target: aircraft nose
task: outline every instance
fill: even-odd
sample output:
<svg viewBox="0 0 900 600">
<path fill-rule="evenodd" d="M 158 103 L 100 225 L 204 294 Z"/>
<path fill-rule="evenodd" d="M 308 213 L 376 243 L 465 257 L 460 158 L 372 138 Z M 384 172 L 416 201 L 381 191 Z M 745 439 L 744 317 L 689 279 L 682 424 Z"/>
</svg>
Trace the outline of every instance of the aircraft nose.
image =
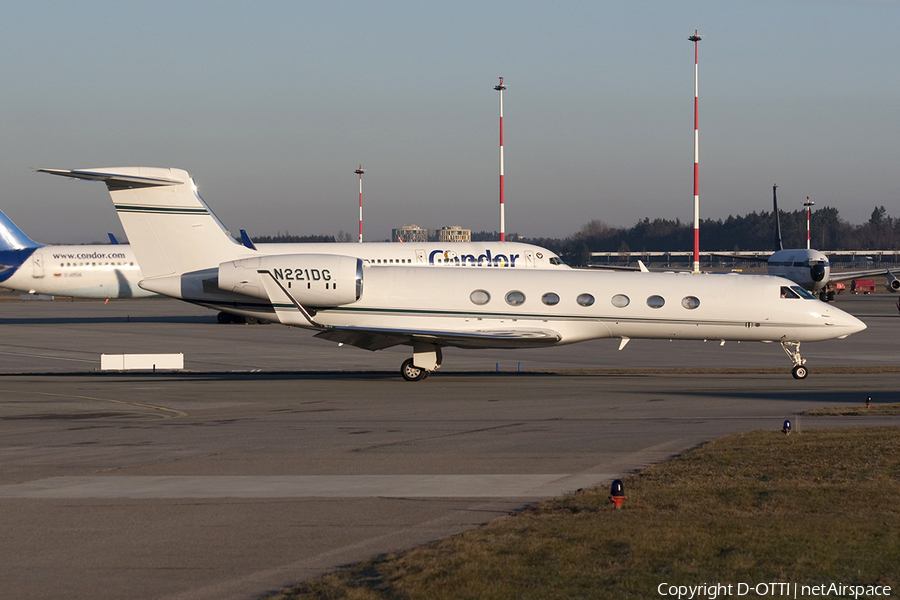
<svg viewBox="0 0 900 600">
<path fill-rule="evenodd" d="M 832 307 L 825 316 L 828 320 L 828 324 L 832 327 L 836 337 L 842 338 L 847 336 L 864 330 L 867 328 L 866 324 L 856 317 L 842 310 Z"/>
</svg>

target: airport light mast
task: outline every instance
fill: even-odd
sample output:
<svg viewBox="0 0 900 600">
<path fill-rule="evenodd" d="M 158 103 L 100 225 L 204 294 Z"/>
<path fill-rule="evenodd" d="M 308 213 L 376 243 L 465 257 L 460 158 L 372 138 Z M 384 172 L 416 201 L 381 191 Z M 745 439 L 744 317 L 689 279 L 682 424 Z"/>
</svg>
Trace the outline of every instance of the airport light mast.
<svg viewBox="0 0 900 600">
<path fill-rule="evenodd" d="M 359 168 L 353 172 L 359 175 L 359 240 L 358 238 L 359 243 L 363 243 L 362 226 L 363 219 L 362 196 L 362 176 L 365 171 L 359 164 Z"/>
<path fill-rule="evenodd" d="M 504 160 L 503 137 L 503 91 L 507 88 L 503 83 L 503 77 L 500 77 L 500 83 L 492 89 L 500 92 L 500 174 L 499 178 L 500 220 L 500 242 L 505 241 L 505 215 L 504 192 Z"/>
<path fill-rule="evenodd" d="M 701 41 L 701 37 L 695 29 L 695 34 L 687 38 L 694 43 L 695 49 L 695 76 L 694 123 L 694 188 L 693 211 L 694 229 L 693 252 L 693 259 L 692 272 L 699 273 L 699 158 L 699 148 L 698 99 L 698 42 Z"/>
<path fill-rule="evenodd" d="M 807 219 L 807 249 L 810 250 L 810 207 L 814 205 L 814 204 L 807 195 L 807 199 L 804 205 L 806 207 Z"/>
</svg>

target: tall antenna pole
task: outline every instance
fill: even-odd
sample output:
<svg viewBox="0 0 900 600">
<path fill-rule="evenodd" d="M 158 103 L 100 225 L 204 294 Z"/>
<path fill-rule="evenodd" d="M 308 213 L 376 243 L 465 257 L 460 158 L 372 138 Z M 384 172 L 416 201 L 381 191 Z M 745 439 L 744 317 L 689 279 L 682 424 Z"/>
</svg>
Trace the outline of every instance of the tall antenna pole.
<svg viewBox="0 0 900 600">
<path fill-rule="evenodd" d="M 505 216 L 504 193 L 504 160 L 503 137 L 503 90 L 507 89 L 503 82 L 503 77 L 500 77 L 500 83 L 493 88 L 500 93 L 500 177 L 499 181 L 500 185 L 500 242 L 505 241 Z"/>
<path fill-rule="evenodd" d="M 807 217 L 807 249 L 810 250 L 810 207 L 814 205 L 814 204 L 807 195 L 807 199 L 804 205 L 806 207 Z"/>
<path fill-rule="evenodd" d="M 365 171 L 360 164 L 358 169 L 353 172 L 359 175 L 359 240 L 358 238 L 359 243 L 363 243 L 362 225 L 363 219 L 362 196 L 362 176 Z"/>
<path fill-rule="evenodd" d="M 695 130 L 694 139 L 694 189 L 693 212 L 694 225 L 693 258 L 692 272 L 699 273 L 699 144 L 698 99 L 698 42 L 702 39 L 695 29 L 695 34 L 687 38 L 695 44 L 695 90 L 694 113 L 694 126 Z"/>
</svg>

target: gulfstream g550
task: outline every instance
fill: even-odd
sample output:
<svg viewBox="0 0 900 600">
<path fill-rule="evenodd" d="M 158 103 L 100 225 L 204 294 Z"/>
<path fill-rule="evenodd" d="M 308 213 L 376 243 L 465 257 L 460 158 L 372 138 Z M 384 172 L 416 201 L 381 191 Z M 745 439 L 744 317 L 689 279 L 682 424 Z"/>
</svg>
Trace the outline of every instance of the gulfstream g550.
<svg viewBox="0 0 900 600">
<path fill-rule="evenodd" d="M 542 270 L 491 268 L 424 269 L 401 264 L 371 265 L 356 257 L 321 254 L 272 254 L 237 244 L 201 198 L 190 176 L 184 169 L 129 167 L 42 171 L 66 177 L 104 181 L 145 276 L 141 288 L 194 303 L 317 331 L 317 337 L 374 351 L 397 345 L 412 346 L 412 355 L 400 368 L 406 380 L 422 379 L 441 365 L 442 347 L 481 348 L 512 348 L 562 345 L 596 338 L 620 338 L 620 350 L 631 338 L 779 342 L 793 361 L 793 377 L 804 378 L 809 374 L 799 351 L 801 342 L 842 338 L 866 328 L 860 320 L 815 298 L 793 282 L 780 277 L 715 274 L 586 271 L 566 268 Z"/>
</svg>

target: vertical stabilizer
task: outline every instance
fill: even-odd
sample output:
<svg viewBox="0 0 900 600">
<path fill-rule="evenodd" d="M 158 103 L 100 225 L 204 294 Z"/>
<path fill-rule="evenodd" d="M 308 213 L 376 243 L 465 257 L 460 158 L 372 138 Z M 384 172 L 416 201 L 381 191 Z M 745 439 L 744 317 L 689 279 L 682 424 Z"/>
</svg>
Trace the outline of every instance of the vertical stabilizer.
<svg viewBox="0 0 900 600">
<path fill-rule="evenodd" d="M 780 220 L 777 203 L 777 194 L 776 196 L 777 185 L 773 185 L 773 210 L 775 226 L 775 251 L 783 250 L 782 236 L 780 224 Z"/>
<path fill-rule="evenodd" d="M 67 170 L 39 169 L 43 172 L 79 179 L 102 181 L 106 184 L 124 229 L 145 278 L 179 274 L 216 267 L 222 262 L 248 257 L 253 251 L 242 246 L 235 241 L 201 198 L 189 174 L 184 170 L 171 168 L 132 167 Z"/>
<path fill-rule="evenodd" d="M 16 250 L 31 249 L 43 246 L 37 243 L 32 240 L 11 221 L 6 214 L 0 211 L 0 251 L 5 250 Z"/>
</svg>

